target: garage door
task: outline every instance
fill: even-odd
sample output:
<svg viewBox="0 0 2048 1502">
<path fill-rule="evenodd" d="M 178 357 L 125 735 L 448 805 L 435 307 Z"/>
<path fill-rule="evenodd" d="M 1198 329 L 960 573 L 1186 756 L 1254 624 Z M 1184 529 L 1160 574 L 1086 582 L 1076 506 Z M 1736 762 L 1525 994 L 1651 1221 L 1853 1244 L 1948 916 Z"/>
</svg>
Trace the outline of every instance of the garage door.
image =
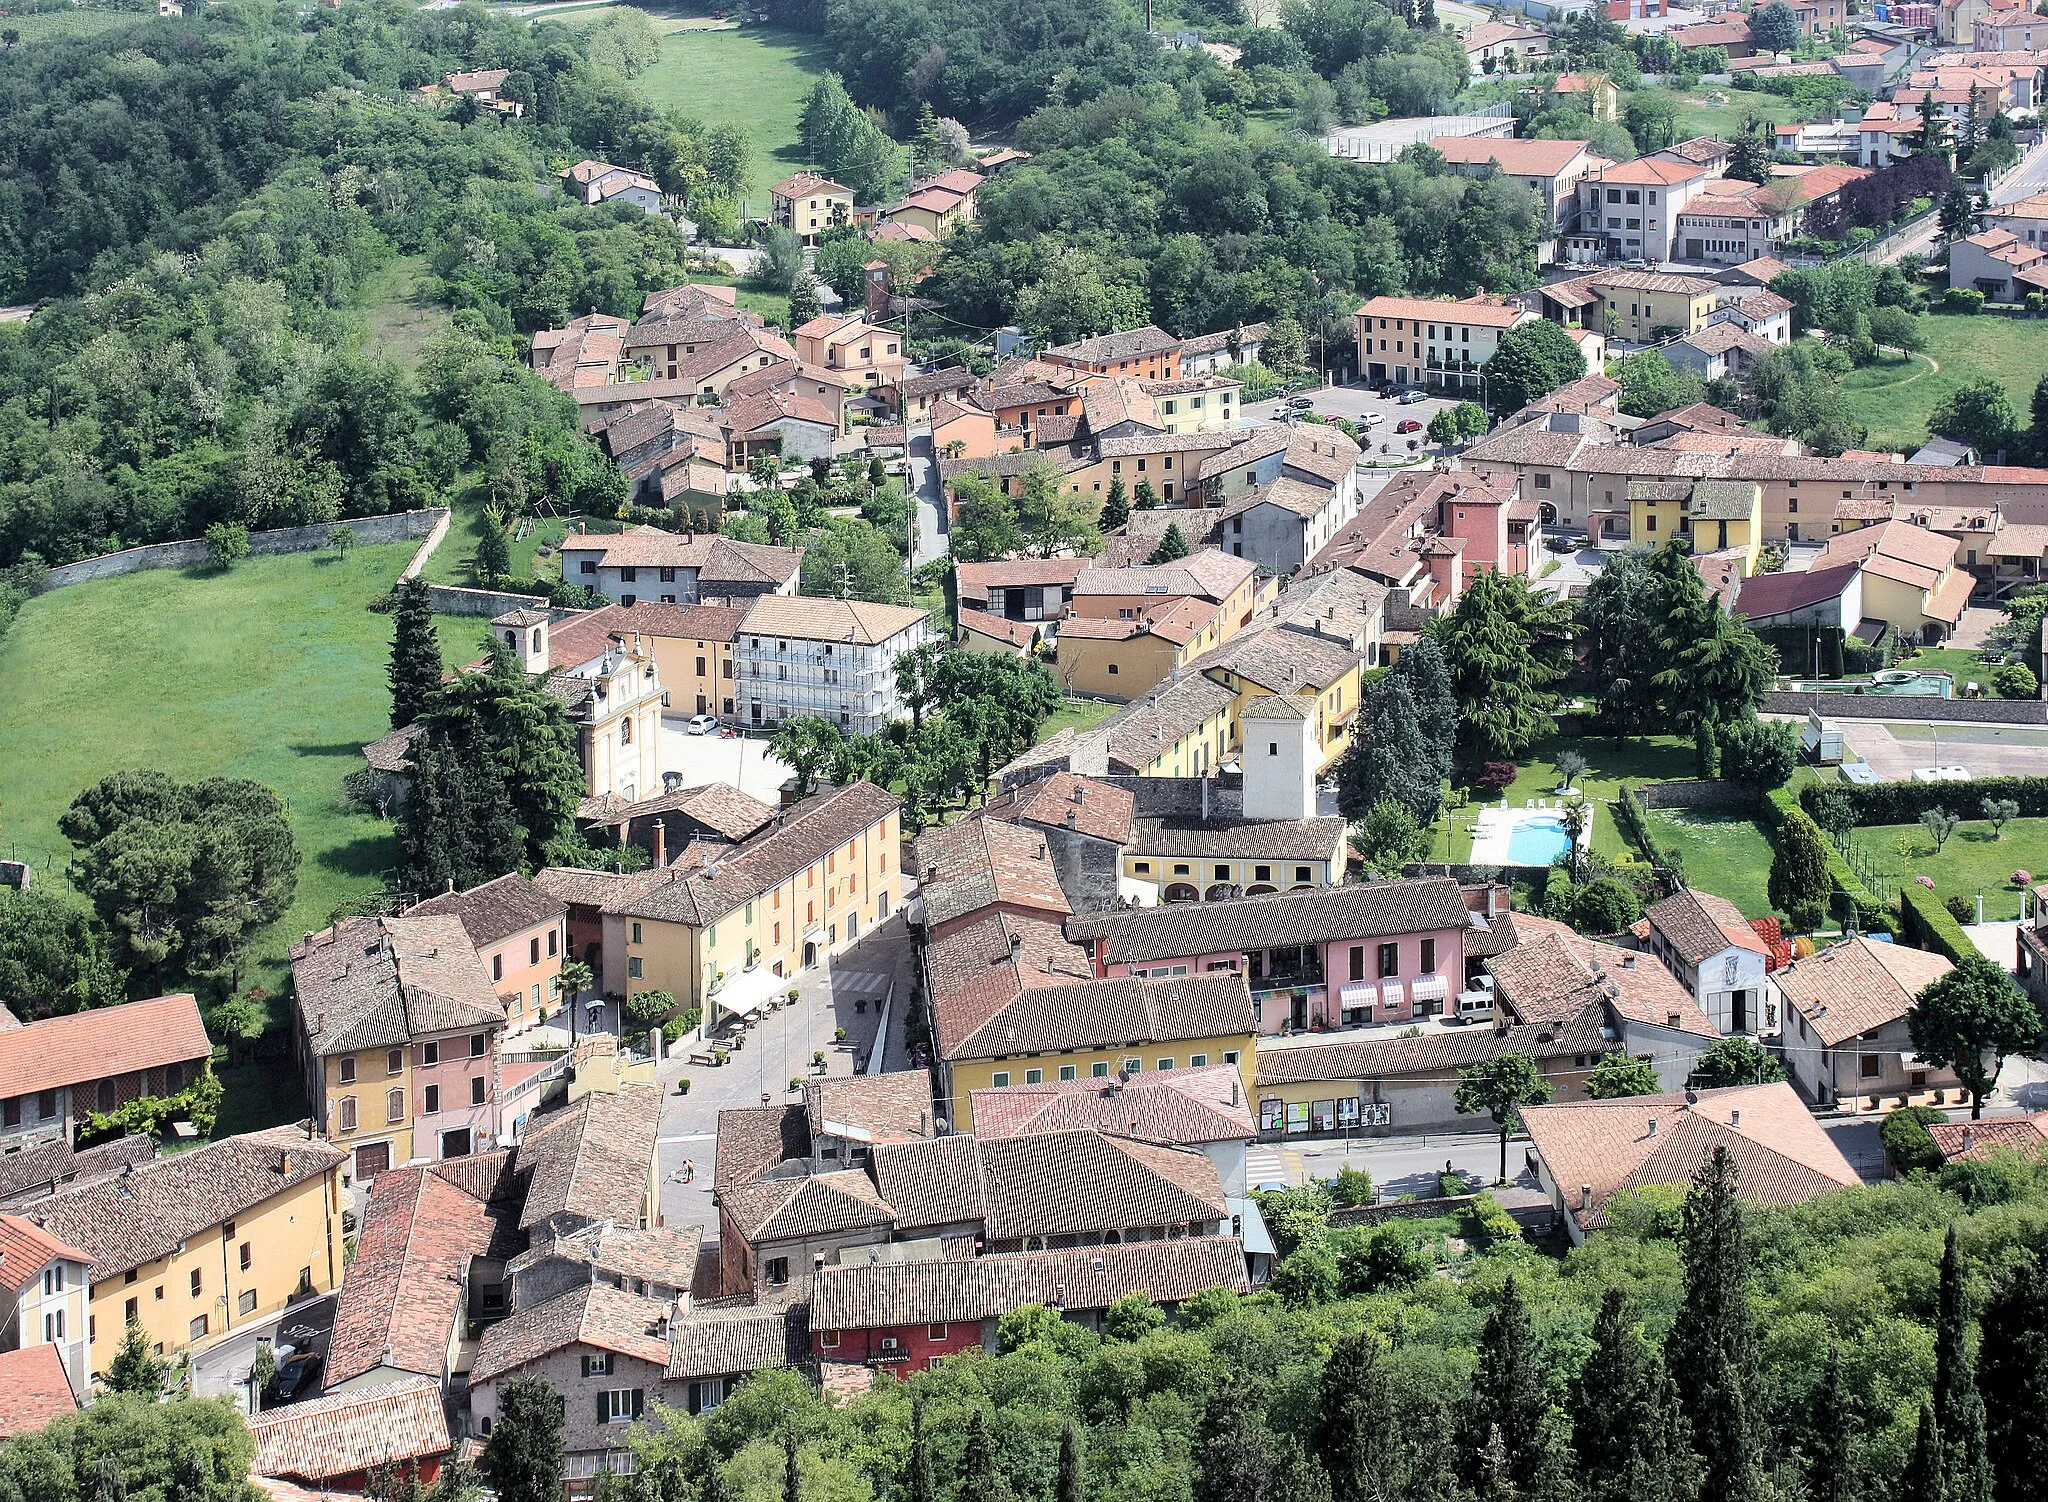
<svg viewBox="0 0 2048 1502">
<path fill-rule="evenodd" d="M 361 1145 L 356 1149 L 354 1177 L 359 1181 L 368 1181 L 389 1168 L 389 1144 L 384 1142 Z"/>
</svg>

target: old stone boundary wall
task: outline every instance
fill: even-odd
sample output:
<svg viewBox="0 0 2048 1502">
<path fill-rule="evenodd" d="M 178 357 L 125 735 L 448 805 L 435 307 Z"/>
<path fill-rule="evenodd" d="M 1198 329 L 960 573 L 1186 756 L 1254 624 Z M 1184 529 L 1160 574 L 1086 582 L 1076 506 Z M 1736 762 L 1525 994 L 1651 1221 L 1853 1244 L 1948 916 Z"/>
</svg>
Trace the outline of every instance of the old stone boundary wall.
<svg viewBox="0 0 2048 1502">
<path fill-rule="evenodd" d="M 544 597 L 515 593 L 456 586 L 429 584 L 428 597 L 434 613 L 441 615 L 490 618 L 513 611 L 529 609 L 548 610 L 554 620 L 559 620 L 581 612 L 551 608 Z"/>
<path fill-rule="evenodd" d="M 1901 722 L 1944 721 L 2026 725 L 2048 725 L 2048 702 L 2028 700 L 1978 699 L 1944 699 L 1939 697 L 1774 691 L 1763 695 L 1763 713 L 1805 715 L 1813 712 L 1830 719 L 1888 720 Z"/>
<path fill-rule="evenodd" d="M 374 544 L 424 538 L 436 543 L 447 530 L 449 514 L 444 507 L 250 533 L 250 556 L 266 556 L 319 550 L 328 546 L 328 535 L 334 524 L 350 527 L 360 544 Z M 53 589 L 145 570 L 206 565 L 211 559 L 202 538 L 136 547 L 50 569 L 45 586 Z M 407 572 L 422 565 L 431 545 L 416 555 Z"/>
<path fill-rule="evenodd" d="M 1662 783 L 1645 783 L 1634 790 L 1643 809 L 1706 809 L 1720 811 L 1756 813 L 1760 799 L 1755 789 L 1741 784 L 1718 780 L 1681 779 Z"/>
</svg>

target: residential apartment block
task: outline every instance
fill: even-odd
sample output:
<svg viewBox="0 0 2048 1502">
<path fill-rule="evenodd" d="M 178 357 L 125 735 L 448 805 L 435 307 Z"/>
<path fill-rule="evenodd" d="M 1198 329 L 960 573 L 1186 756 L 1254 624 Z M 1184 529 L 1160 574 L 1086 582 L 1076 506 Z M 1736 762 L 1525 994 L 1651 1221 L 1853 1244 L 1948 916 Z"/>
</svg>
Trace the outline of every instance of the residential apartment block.
<svg viewBox="0 0 2048 1502">
<path fill-rule="evenodd" d="M 929 636 L 928 616 L 923 610 L 849 600 L 763 596 L 750 607 L 735 634 L 733 650 L 737 712 L 745 725 L 772 727 L 793 716 L 820 716 L 836 723 L 851 737 L 875 735 L 893 720 L 906 718 L 893 670 L 896 659 L 922 645 Z"/>
<path fill-rule="evenodd" d="M 661 604 L 744 603 L 765 594 L 795 595 L 802 562 L 801 550 L 738 542 L 715 535 L 679 535 L 640 525 L 620 534 L 574 534 L 564 540 L 561 551 L 563 579 L 592 589 L 614 603 L 629 606 L 643 600 Z"/>
<path fill-rule="evenodd" d="M 1360 369 L 1369 384 L 1404 386 L 1425 384 L 1457 391 L 1480 392 L 1483 366 L 1492 359 L 1502 333 L 1537 316 L 1519 306 L 1479 296 L 1457 301 L 1381 296 L 1370 299 L 1354 315 Z"/>
</svg>

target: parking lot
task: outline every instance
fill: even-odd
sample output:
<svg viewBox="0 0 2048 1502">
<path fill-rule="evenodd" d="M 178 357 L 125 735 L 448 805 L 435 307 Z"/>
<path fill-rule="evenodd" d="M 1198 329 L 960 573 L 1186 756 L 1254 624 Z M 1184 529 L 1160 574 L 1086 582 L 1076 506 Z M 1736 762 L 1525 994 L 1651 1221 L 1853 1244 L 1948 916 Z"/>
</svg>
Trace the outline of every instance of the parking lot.
<svg viewBox="0 0 2048 1502">
<path fill-rule="evenodd" d="M 681 774 L 686 788 L 716 781 L 739 787 L 744 792 L 771 805 L 777 804 L 782 783 L 793 774 L 790 767 L 770 752 L 766 738 L 741 736 L 726 739 L 715 732 L 705 735 L 692 735 L 686 732 L 690 717 L 666 715 L 662 719 L 663 765 Z"/>
<path fill-rule="evenodd" d="M 1295 394 L 1310 399 L 1312 411 L 1324 417 L 1345 418 L 1359 427 L 1361 439 L 1375 459 L 1410 452 L 1418 455 L 1427 450 L 1426 426 L 1438 411 L 1456 405 L 1456 400 L 1432 396 L 1404 405 L 1394 398 L 1383 398 L 1364 384 L 1322 387 Z M 1264 421 L 1279 420 L 1284 414 L 1284 402 L 1278 398 L 1244 407 L 1244 417 Z M 1412 421 L 1418 426 L 1404 434 L 1399 431 L 1400 424 Z M 1416 443 L 1412 451 L 1406 447 L 1411 439 Z"/>
</svg>

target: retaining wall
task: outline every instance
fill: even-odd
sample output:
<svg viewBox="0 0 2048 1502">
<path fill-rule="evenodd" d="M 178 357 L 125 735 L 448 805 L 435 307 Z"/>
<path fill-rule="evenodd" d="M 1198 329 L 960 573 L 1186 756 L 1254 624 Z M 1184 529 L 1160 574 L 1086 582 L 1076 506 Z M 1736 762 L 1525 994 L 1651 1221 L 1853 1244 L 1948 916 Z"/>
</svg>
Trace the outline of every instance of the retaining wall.
<svg viewBox="0 0 2048 1502">
<path fill-rule="evenodd" d="M 319 550 L 328 546 L 328 533 L 335 524 L 350 527 L 360 544 L 375 544 L 429 537 L 438 526 L 445 531 L 448 513 L 445 508 L 429 509 L 250 533 L 250 556 L 266 556 Z M 56 588 L 153 569 L 209 565 L 211 557 L 202 538 L 141 546 L 50 569 L 45 587 Z"/>
<path fill-rule="evenodd" d="M 1933 721 L 2036 725 L 2048 724 L 2048 703 L 2031 700 L 1980 699 L 1945 699 L 1940 697 L 1775 691 L 1764 694 L 1761 708 L 1766 713 L 1804 715 L 1815 712 L 1829 719 L 1889 720 L 1903 722 Z"/>
<path fill-rule="evenodd" d="M 453 616 L 493 618 L 509 612 L 526 609 L 548 610 L 552 619 L 558 620 L 581 612 L 553 609 L 544 597 L 500 591 L 485 590 L 456 586 L 429 584 L 428 595 L 434 613 Z"/>
<path fill-rule="evenodd" d="M 1635 790 L 1638 801 L 1644 809 L 1674 808 L 1725 811 L 1756 812 L 1760 797 L 1755 789 L 1741 784 L 1718 780 L 1684 779 L 1669 782 L 1645 784 Z"/>
</svg>

